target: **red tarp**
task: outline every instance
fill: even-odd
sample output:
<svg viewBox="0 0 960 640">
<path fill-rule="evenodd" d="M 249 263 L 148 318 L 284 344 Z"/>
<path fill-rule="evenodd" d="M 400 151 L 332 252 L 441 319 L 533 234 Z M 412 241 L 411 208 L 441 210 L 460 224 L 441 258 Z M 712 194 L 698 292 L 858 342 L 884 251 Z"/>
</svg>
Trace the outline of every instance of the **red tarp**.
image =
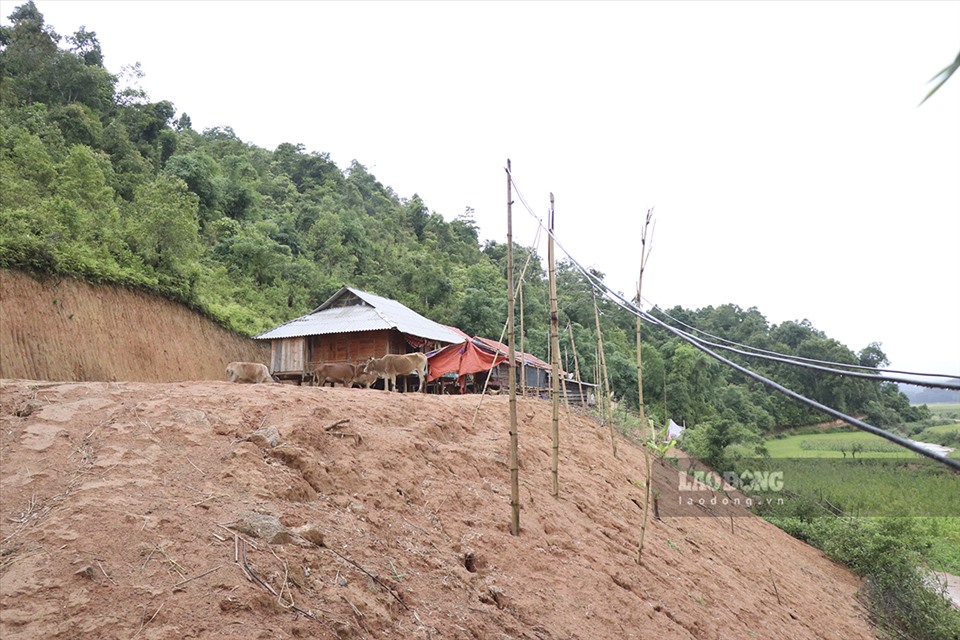
<svg viewBox="0 0 960 640">
<path fill-rule="evenodd" d="M 527 366 L 547 370 L 552 370 L 552 365 L 530 354 L 521 352 L 515 349 L 515 362 L 516 366 L 520 366 L 522 361 Z M 504 354 L 509 353 L 509 346 L 505 344 L 489 339 L 477 336 L 474 339 L 487 347 L 491 350 L 498 350 Z M 504 356 L 504 361 L 506 360 L 506 356 Z"/>
<path fill-rule="evenodd" d="M 439 350 L 428 357 L 428 381 L 433 381 L 446 374 L 454 373 L 460 376 L 489 370 L 506 360 L 505 356 L 489 352 L 479 347 L 470 339 L 462 343 L 450 345 Z"/>
</svg>

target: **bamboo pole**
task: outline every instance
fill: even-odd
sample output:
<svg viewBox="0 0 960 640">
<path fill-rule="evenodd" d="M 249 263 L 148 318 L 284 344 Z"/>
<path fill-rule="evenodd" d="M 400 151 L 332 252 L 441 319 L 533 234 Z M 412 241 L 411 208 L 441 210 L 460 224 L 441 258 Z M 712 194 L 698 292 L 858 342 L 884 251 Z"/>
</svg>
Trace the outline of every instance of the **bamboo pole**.
<svg viewBox="0 0 960 640">
<path fill-rule="evenodd" d="M 520 526 L 520 508 L 518 458 L 518 432 L 516 386 L 515 355 L 514 343 L 515 339 L 514 320 L 514 280 L 512 218 L 512 183 L 511 164 L 508 158 L 507 163 L 507 273 L 508 299 L 508 356 L 509 360 L 508 375 L 510 427 L 510 444 L 509 463 L 511 486 L 511 533 L 515 536 L 519 536 Z"/>
<path fill-rule="evenodd" d="M 594 379 L 597 385 L 598 389 L 602 392 L 602 386 L 600 374 L 600 365 L 599 342 L 595 353 Z M 597 395 L 597 405 L 600 413 L 601 425 L 602 426 L 606 425 L 606 410 L 602 393 L 601 393 Z"/>
<path fill-rule="evenodd" d="M 599 312 L 595 294 L 594 296 L 594 306 L 598 345 L 597 350 L 598 354 L 597 361 L 597 374 L 598 387 L 604 397 L 603 411 L 609 410 L 609 426 L 613 453 L 615 458 L 617 457 L 617 446 L 614 428 L 614 418 L 612 408 L 612 399 L 610 396 L 610 389 L 603 347 L 602 336 L 602 332 L 599 319 Z M 602 369 L 603 375 L 603 379 L 601 384 L 600 373 Z"/>
<path fill-rule="evenodd" d="M 581 402 L 585 407 L 587 404 L 584 394 L 580 373 L 578 360 L 578 356 L 572 328 L 572 324 L 568 320 L 568 327 L 571 345 L 573 353 L 575 374 L 576 379 L 578 384 Z"/>
<path fill-rule="evenodd" d="M 639 410 L 641 430 L 646 430 L 649 426 L 646 420 L 644 402 L 642 378 L 641 329 L 641 319 L 637 314 L 636 323 L 637 363 L 638 391 Z M 647 247 L 647 236 L 652 218 L 653 208 L 647 211 L 646 219 L 641 238 L 641 263 L 639 276 L 637 284 L 637 292 L 635 301 L 638 308 L 642 307 L 641 297 L 642 283 L 645 267 L 652 249 L 652 232 L 650 247 Z M 652 430 L 650 435 L 654 436 Z M 643 438 L 647 438 L 645 433 Z"/>
<path fill-rule="evenodd" d="M 652 425 L 648 424 L 645 414 L 643 391 L 641 351 L 641 319 L 637 314 L 636 325 L 637 357 L 637 370 L 639 394 L 639 412 L 641 433 L 646 441 L 651 441 L 656 437 Z M 649 447 L 645 444 L 643 448 L 646 474 L 645 481 L 645 493 L 643 519 L 638 547 L 637 564 L 641 563 L 644 543 L 646 526 L 648 521 L 650 507 L 652 475 Z M 649 208 L 641 237 L 641 258 L 640 271 L 637 286 L 636 303 L 638 308 L 642 308 L 642 281 L 644 272 L 652 247 L 652 236 L 651 240 L 651 246 L 647 248 L 647 233 L 651 222 L 653 210 Z M 649 437 L 643 433 L 649 428 L 650 430 Z"/>
<path fill-rule="evenodd" d="M 613 410 L 613 395 L 610 384 L 605 356 L 605 352 L 602 343 L 602 335 L 600 338 L 600 364 L 603 377 L 603 389 L 605 400 L 605 406 L 609 416 L 611 435 L 614 443 L 613 448 L 615 458 L 617 450 L 616 443 L 614 436 L 614 432 L 615 416 Z"/>
<path fill-rule="evenodd" d="M 524 323 L 523 283 L 522 278 L 518 285 L 518 290 L 520 310 L 520 342 L 521 374 L 520 387 L 522 396 L 526 397 L 527 393 L 526 382 L 526 374 L 524 338 L 525 334 Z"/>
<path fill-rule="evenodd" d="M 599 352 L 599 343 L 595 355 L 593 378 L 598 385 L 599 386 L 600 377 L 599 360 L 600 359 Z M 601 419 L 603 416 L 602 411 L 601 413 Z"/>
<path fill-rule="evenodd" d="M 549 268 L 548 273 L 550 294 L 550 333 L 552 376 L 551 394 L 552 404 L 552 446 L 551 469 L 552 480 L 551 495 L 555 497 L 559 495 L 558 467 L 559 451 L 559 347 L 558 326 L 559 321 L 557 303 L 554 245 L 554 195 L 550 192 L 550 206 L 548 222 L 548 258 Z"/>
<path fill-rule="evenodd" d="M 663 423 L 665 428 L 668 424 L 669 416 L 667 406 L 667 390 L 666 371 L 666 367 L 664 367 L 663 390 L 663 400 L 664 414 Z"/>
</svg>

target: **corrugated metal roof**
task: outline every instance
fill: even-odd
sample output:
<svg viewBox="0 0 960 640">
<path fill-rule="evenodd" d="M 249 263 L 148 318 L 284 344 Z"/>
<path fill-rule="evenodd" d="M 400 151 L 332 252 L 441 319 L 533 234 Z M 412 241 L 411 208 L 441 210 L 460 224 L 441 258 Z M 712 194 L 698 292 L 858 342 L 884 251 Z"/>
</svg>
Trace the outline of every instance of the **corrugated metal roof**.
<svg viewBox="0 0 960 640">
<path fill-rule="evenodd" d="M 521 363 L 521 359 L 526 366 L 531 366 L 539 369 L 552 370 L 552 365 L 528 353 L 521 352 L 515 348 L 515 363 L 518 367 Z M 509 351 L 509 346 L 500 342 L 491 339 L 475 336 L 474 340 L 479 342 L 491 349 L 506 355 Z"/>
<path fill-rule="evenodd" d="M 461 337 L 461 342 L 470 340 L 472 338 L 468 334 L 456 327 L 447 325 L 443 325 L 448 329 L 454 332 Z"/>
<path fill-rule="evenodd" d="M 404 333 L 418 337 L 448 343 L 456 343 L 464 341 L 457 333 L 446 327 L 422 316 L 394 300 L 348 287 L 344 287 L 309 314 L 295 319 L 254 337 L 256 339 L 273 339 L 379 330 L 395 328 Z"/>
</svg>

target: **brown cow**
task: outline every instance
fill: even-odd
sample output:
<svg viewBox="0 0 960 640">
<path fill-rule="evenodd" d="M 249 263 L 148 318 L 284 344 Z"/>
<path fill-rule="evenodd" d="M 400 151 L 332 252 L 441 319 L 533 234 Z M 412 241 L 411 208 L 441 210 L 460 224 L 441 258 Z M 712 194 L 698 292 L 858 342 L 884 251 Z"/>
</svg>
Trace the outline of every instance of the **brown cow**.
<svg viewBox="0 0 960 640">
<path fill-rule="evenodd" d="M 375 373 L 366 373 L 361 365 L 357 366 L 358 371 L 354 377 L 351 386 L 355 388 L 359 386 L 368 389 L 379 379 L 379 375 Z"/>
<path fill-rule="evenodd" d="M 229 382 L 242 383 L 267 383 L 275 381 L 271 375 L 268 368 L 264 364 L 248 362 L 230 362 L 226 369 Z"/>
<path fill-rule="evenodd" d="M 329 381 L 334 388 L 338 381 L 346 387 L 350 387 L 356 372 L 355 364 L 347 363 L 322 363 L 313 370 L 313 382 L 314 386 L 323 386 Z"/>
<path fill-rule="evenodd" d="M 385 390 L 390 391 L 392 386 L 396 391 L 396 379 L 398 375 L 404 376 L 416 373 L 420 383 L 420 391 L 425 393 L 426 387 L 425 382 L 427 370 L 427 359 L 424 353 L 417 352 L 403 355 L 390 354 L 378 359 L 372 358 L 365 364 L 364 373 L 376 373 L 380 378 L 385 380 Z"/>
</svg>

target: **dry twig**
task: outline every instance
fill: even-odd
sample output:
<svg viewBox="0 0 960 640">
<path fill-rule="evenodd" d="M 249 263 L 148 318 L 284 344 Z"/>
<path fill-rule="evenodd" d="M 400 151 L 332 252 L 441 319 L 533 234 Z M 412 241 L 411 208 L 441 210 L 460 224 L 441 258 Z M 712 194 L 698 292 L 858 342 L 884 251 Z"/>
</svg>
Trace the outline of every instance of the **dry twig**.
<svg viewBox="0 0 960 640">
<path fill-rule="evenodd" d="M 216 495 L 211 495 L 203 499 L 191 504 L 191 506 L 197 506 L 209 501 L 221 498 L 226 496 L 226 494 L 220 494 Z"/>
<path fill-rule="evenodd" d="M 146 613 L 146 606 L 143 607 L 143 612 L 141 618 L 141 623 L 138 631 L 134 634 L 133 638 L 136 638 L 142 631 L 145 626 L 154 620 L 159 613 L 162 608 L 165 604 L 165 602 L 158 607 L 157 611 L 153 614 L 149 620 L 144 621 L 145 611 Z"/>
<path fill-rule="evenodd" d="M 96 560 L 96 562 L 101 571 L 106 578 L 111 582 L 116 583 L 107 573 L 101 563 L 100 560 Z"/>
<path fill-rule="evenodd" d="M 168 555 L 160 545 L 155 545 L 155 550 L 159 552 L 171 565 L 174 569 L 184 577 L 187 577 L 188 572 L 185 568 Z M 144 566 L 147 564 L 145 562 Z M 152 551 L 151 554 L 152 557 Z"/>
<path fill-rule="evenodd" d="M 323 548 L 325 548 L 352 565 L 360 571 L 368 576 L 376 583 L 393 596 L 405 609 L 409 610 L 408 606 L 399 596 L 396 592 L 382 581 L 375 575 L 366 570 L 360 565 L 351 559 L 341 554 L 331 547 L 328 546 Z"/>
<path fill-rule="evenodd" d="M 340 432 L 330 432 L 325 435 L 335 436 L 339 436 L 342 440 L 343 437 L 351 437 L 355 439 L 355 445 L 359 446 L 362 442 L 362 438 L 359 434 Z"/>
<path fill-rule="evenodd" d="M 185 458 L 190 465 L 194 467 L 197 471 L 201 473 L 201 475 L 205 475 L 205 472 L 203 471 L 196 465 L 187 457 L 185 457 Z"/>
<path fill-rule="evenodd" d="M 772 569 L 769 569 L 771 579 L 776 597 L 777 599 L 778 605 L 782 605 L 782 603 L 776 584 L 772 573 Z"/>
<path fill-rule="evenodd" d="M 220 565 L 215 567 L 193 577 L 182 581 L 174 585 L 174 589 L 178 588 L 187 583 L 210 574 L 220 569 L 224 565 Z"/>
<path fill-rule="evenodd" d="M 330 431 L 335 428 L 345 424 L 349 424 L 351 419 L 342 419 L 324 428 L 325 431 Z"/>
<path fill-rule="evenodd" d="M 253 579 L 256 582 L 269 591 L 272 595 L 277 596 L 277 592 L 267 583 L 260 578 L 252 569 L 247 562 L 246 555 L 246 547 L 245 540 L 243 540 L 244 544 L 241 545 L 241 554 L 242 566 L 245 570 Z"/>
<path fill-rule="evenodd" d="M 256 543 L 251 540 L 244 537 L 228 527 L 234 523 L 232 522 L 227 524 L 227 526 L 220 523 L 216 523 L 217 526 L 227 531 L 236 538 L 240 539 L 251 546 L 255 549 L 259 549 L 259 547 Z"/>
</svg>

